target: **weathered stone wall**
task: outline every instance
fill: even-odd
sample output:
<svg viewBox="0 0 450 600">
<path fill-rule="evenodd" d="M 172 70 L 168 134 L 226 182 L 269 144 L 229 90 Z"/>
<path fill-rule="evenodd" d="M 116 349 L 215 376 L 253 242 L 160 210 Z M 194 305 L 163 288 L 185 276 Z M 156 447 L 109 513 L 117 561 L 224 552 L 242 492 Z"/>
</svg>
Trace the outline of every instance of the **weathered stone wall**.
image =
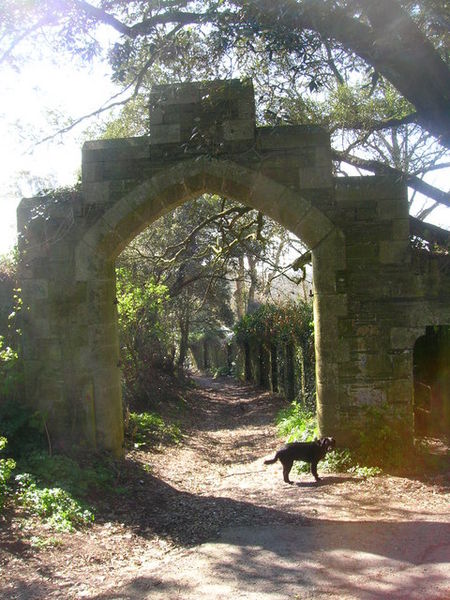
<svg viewBox="0 0 450 600">
<path fill-rule="evenodd" d="M 336 436 L 339 444 L 355 444 L 355 435 L 364 425 L 364 406 L 385 404 L 402 415 L 406 440 L 412 440 L 412 346 L 427 324 L 450 322 L 448 278 L 437 281 L 431 266 L 426 271 L 411 266 L 406 190 L 395 181 L 384 178 L 352 178 L 344 181 L 332 179 L 329 137 L 319 128 L 310 126 L 255 128 L 252 84 L 233 81 L 156 88 L 151 95 L 151 137 L 88 142 L 83 148 L 82 193 L 71 197 L 24 200 L 18 210 L 22 260 L 20 270 L 25 308 L 24 340 L 27 398 L 47 414 L 52 435 L 60 444 L 81 443 L 120 452 L 123 438 L 114 267 L 116 256 L 145 226 L 187 200 L 208 192 L 234 199 L 263 212 L 300 237 L 310 247 L 313 256 L 318 410 L 321 432 Z"/>
</svg>

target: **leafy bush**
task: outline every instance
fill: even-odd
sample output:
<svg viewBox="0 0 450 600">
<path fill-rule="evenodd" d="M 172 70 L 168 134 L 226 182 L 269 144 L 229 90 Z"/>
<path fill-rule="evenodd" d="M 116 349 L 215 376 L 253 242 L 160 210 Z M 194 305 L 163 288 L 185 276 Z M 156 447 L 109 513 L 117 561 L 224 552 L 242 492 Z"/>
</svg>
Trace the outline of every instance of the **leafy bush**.
<svg viewBox="0 0 450 600">
<path fill-rule="evenodd" d="M 143 282 L 139 281 L 129 268 L 121 267 L 116 270 L 117 282 L 118 318 L 121 353 L 122 372 L 124 381 L 124 396 L 125 402 L 146 400 L 148 387 L 146 376 L 152 373 L 152 366 L 163 367 L 167 358 L 167 336 L 161 316 L 164 303 L 168 298 L 168 291 L 166 286 L 157 284 L 151 279 L 146 278 Z"/>
<path fill-rule="evenodd" d="M 302 405 L 296 402 L 292 402 L 289 407 L 280 411 L 277 417 L 277 423 L 279 435 L 285 438 L 287 442 L 298 441 L 309 441 L 318 436 L 318 430 L 315 415 Z"/>
<path fill-rule="evenodd" d="M 8 439 L 8 446 L 10 453 L 14 458 L 19 459 L 23 456 L 28 456 L 34 452 L 43 450 L 46 446 L 46 439 L 44 433 L 44 417 L 38 412 L 30 413 L 29 407 L 27 407 L 17 400 L 11 398 L 0 405 L 0 434 Z"/>
<path fill-rule="evenodd" d="M 16 464 L 14 460 L 10 458 L 0 458 L 0 511 L 4 504 L 7 493 L 9 490 L 8 482 L 11 476 L 12 472 L 15 468 Z M 7 439 L 3 437 L 0 437 L 0 452 L 3 451 L 7 444 Z"/>
<path fill-rule="evenodd" d="M 214 379 L 220 377 L 229 376 L 230 374 L 230 368 L 227 366 L 223 366 L 216 368 L 213 373 L 213 377 Z"/>
<path fill-rule="evenodd" d="M 146 412 L 144 413 L 130 413 L 129 416 L 127 436 L 130 440 L 130 444 L 136 448 L 153 446 L 163 443 L 178 443 L 181 439 L 182 435 L 180 427 L 176 424 L 167 424 L 159 414 L 152 412 Z"/>
<path fill-rule="evenodd" d="M 91 460 L 87 465 L 82 465 L 74 459 L 63 455 L 50 456 L 44 453 L 34 453 L 19 462 L 20 469 L 31 473 L 40 484 L 58 487 L 62 488 L 77 497 L 84 497 L 90 492 L 114 488 L 114 474 L 111 466 L 103 460 Z"/>
<path fill-rule="evenodd" d="M 0 400 L 17 399 L 21 394 L 23 379 L 22 368 L 22 364 L 17 351 L 6 345 L 4 336 L 0 335 Z"/>
<path fill-rule="evenodd" d="M 259 348 L 260 360 L 265 355 L 260 351 L 264 347 L 271 352 L 272 368 L 277 370 L 277 387 L 282 388 L 287 400 L 301 399 L 302 403 L 308 403 L 311 409 L 315 408 L 314 344 L 313 337 L 313 311 L 311 303 L 303 301 L 280 304 L 264 304 L 250 314 L 245 315 L 234 328 L 235 339 L 246 354 L 247 365 L 250 347 Z M 246 377 L 249 375 L 247 366 Z"/>
<path fill-rule="evenodd" d="M 16 482 L 18 486 L 18 496 L 21 502 L 31 514 L 36 515 L 42 518 L 57 531 L 73 531 L 75 527 L 86 525 L 92 523 L 94 519 L 93 513 L 64 489 L 57 487 L 39 487 L 35 478 L 27 472 L 16 476 Z"/>
<path fill-rule="evenodd" d="M 349 449 L 343 449 L 341 450 L 334 450 L 328 453 L 327 454 L 322 463 L 321 463 L 326 471 L 342 473 L 350 473 L 364 478 L 376 476 L 382 473 L 382 470 L 378 467 L 363 466 L 358 463 L 356 457 L 351 453 Z"/>
</svg>

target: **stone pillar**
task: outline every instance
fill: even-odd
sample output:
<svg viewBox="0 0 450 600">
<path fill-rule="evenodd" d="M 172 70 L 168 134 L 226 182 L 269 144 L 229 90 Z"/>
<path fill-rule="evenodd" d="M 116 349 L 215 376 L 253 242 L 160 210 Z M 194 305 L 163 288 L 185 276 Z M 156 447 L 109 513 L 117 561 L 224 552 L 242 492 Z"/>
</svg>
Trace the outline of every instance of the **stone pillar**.
<svg viewBox="0 0 450 600">
<path fill-rule="evenodd" d="M 389 178 L 367 177 L 336 180 L 337 213 L 335 218 L 345 233 L 346 266 L 338 275 L 337 285 L 347 292 L 348 315 L 338 320 L 340 361 L 337 366 L 339 382 L 339 417 L 342 427 L 347 429 L 346 438 L 350 445 L 357 445 L 361 431 L 371 436 L 370 423 L 367 419 L 367 410 L 374 408 L 385 412 L 387 424 L 391 423 L 393 430 L 401 429 L 405 445 L 411 444 L 413 439 L 413 416 L 412 405 L 413 389 L 412 366 L 412 348 L 418 332 L 409 298 L 414 297 L 414 282 L 410 267 L 409 223 L 406 186 Z"/>
<path fill-rule="evenodd" d="M 78 234 L 78 216 L 80 197 L 68 198 L 38 198 L 22 201 L 18 209 L 19 247 L 20 256 L 19 275 L 23 305 L 22 312 L 22 352 L 24 367 L 26 400 L 34 410 L 39 410 L 46 422 L 52 445 L 57 449 L 68 451 L 74 446 L 107 449 L 120 454 L 123 440 L 115 297 L 114 267 L 110 264 L 91 272 L 91 279 L 81 280 L 76 276 L 75 250 Z"/>
</svg>

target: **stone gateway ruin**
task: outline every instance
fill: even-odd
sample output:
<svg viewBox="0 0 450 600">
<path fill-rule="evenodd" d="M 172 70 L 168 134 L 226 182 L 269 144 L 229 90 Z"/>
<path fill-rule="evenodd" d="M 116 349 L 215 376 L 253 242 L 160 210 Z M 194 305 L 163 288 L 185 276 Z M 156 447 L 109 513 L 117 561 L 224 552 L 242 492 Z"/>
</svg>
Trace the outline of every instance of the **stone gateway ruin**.
<svg viewBox="0 0 450 600">
<path fill-rule="evenodd" d="M 23 302 L 23 351 L 27 403 L 44 413 L 53 441 L 63 448 L 73 444 L 121 453 L 123 442 L 121 387 L 115 289 L 115 259 L 128 243 L 154 220 L 190 199 L 207 192 L 237 200 L 264 213 L 298 236 L 310 249 L 313 261 L 317 406 L 321 435 L 334 436 L 339 446 L 354 446 L 367 425 L 367 407 L 378 406 L 402 433 L 406 446 L 413 441 L 413 348 L 427 327 L 450 324 L 450 276 L 447 256 L 440 256 L 412 247 L 406 188 L 402 182 L 390 177 L 333 178 L 329 136 L 323 129 L 313 126 L 256 127 L 252 82 L 232 80 L 157 86 L 151 92 L 150 136 L 86 142 L 82 152 L 82 193 L 64 193 L 23 200 L 18 209 L 20 280 Z M 443 384 L 448 417 L 448 367 Z"/>
</svg>

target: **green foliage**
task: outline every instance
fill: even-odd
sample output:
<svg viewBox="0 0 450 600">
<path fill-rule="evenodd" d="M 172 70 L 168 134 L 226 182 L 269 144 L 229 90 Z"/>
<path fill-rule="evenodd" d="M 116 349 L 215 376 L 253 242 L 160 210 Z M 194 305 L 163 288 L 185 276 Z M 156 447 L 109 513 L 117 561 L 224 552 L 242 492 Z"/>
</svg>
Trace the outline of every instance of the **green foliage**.
<svg viewBox="0 0 450 600">
<path fill-rule="evenodd" d="M 382 474 L 382 469 L 378 467 L 360 465 L 358 462 L 356 457 L 347 449 L 330 451 L 321 463 L 326 471 L 353 474 L 364 478 L 373 477 Z"/>
<path fill-rule="evenodd" d="M 127 436 L 131 445 L 136 448 L 150 448 L 162 444 L 176 444 L 180 442 L 182 435 L 179 425 L 173 423 L 171 424 L 165 422 L 161 415 L 153 412 L 146 412 L 144 413 L 130 413 L 129 418 Z"/>
<path fill-rule="evenodd" d="M 0 399 L 8 399 L 16 398 L 19 396 L 23 380 L 22 369 L 22 364 L 17 351 L 6 345 L 4 336 L 0 336 Z"/>
<path fill-rule="evenodd" d="M 59 487 L 39 487 L 36 479 L 31 475 L 27 473 L 17 475 L 15 479 L 18 487 L 18 498 L 25 508 L 32 514 L 40 517 L 53 528 L 58 531 L 72 531 L 77 527 L 90 524 L 94 521 L 94 516 L 92 512 L 79 501 L 74 498 L 69 492 Z"/>
<path fill-rule="evenodd" d="M 16 466 L 16 464 L 14 460 L 10 458 L 0 458 L 0 511 L 4 504 L 9 488 L 8 483 L 12 473 Z M 4 437 L 0 437 L 0 453 L 3 451 L 7 444 L 7 439 Z"/>
<path fill-rule="evenodd" d="M 145 398 L 147 388 L 145 375 L 155 363 L 161 363 L 166 353 L 167 340 L 168 334 L 162 318 L 162 311 L 165 303 L 168 299 L 167 286 L 155 283 L 151 277 L 141 278 L 130 269 L 123 266 L 116 270 L 117 280 L 118 319 L 121 350 L 122 371 L 125 385 L 125 400 Z"/>
<path fill-rule="evenodd" d="M 0 435 L 7 435 L 9 443 L 9 453 L 14 458 L 0 459 L 0 509 L 3 504 L 7 494 L 26 507 L 30 514 L 39 516 L 59 531 L 70 531 L 75 527 L 90 523 L 93 519 L 93 514 L 79 498 L 87 497 L 90 493 L 113 489 L 114 475 L 111 463 L 100 457 L 96 459 L 91 457 L 83 463 L 67 456 L 58 455 L 50 456 L 42 450 L 46 447 L 46 439 L 43 433 L 43 417 L 38 413 L 30 414 L 27 408 L 16 402 L 11 401 L 0 406 Z M 13 480 L 18 490 L 16 496 L 12 495 L 11 471 L 15 468 L 18 473 Z M 6 437 L 0 437 L 0 451 L 4 449 L 6 442 Z"/>
<path fill-rule="evenodd" d="M 230 375 L 230 368 L 227 366 L 222 366 L 215 369 L 214 368 L 213 377 L 214 378 L 222 377 Z"/>
<path fill-rule="evenodd" d="M 316 437 L 318 430 L 315 415 L 299 403 L 293 401 L 288 408 L 284 409 L 278 414 L 276 419 L 279 435 L 285 438 L 287 442 L 298 441 L 310 441 Z"/>
<path fill-rule="evenodd" d="M 22 459 L 19 464 L 21 470 L 32 473 L 35 478 L 42 485 L 54 486 L 62 488 L 77 497 L 85 497 L 90 493 L 108 489 L 113 490 L 114 476 L 112 466 L 108 461 L 94 458 L 83 464 L 73 458 L 63 455 L 49 455 L 41 452 L 32 454 Z"/>
<path fill-rule="evenodd" d="M 144 327 L 149 338 L 159 338 L 163 333 L 158 316 L 164 303 L 168 298 L 168 291 L 166 285 L 156 284 L 151 278 L 138 284 L 131 271 L 123 267 L 116 269 L 119 327 L 128 339 L 137 340 Z"/>
<path fill-rule="evenodd" d="M 277 343 L 297 342 L 302 344 L 310 342 L 312 335 L 312 305 L 304 301 L 281 304 L 264 304 L 252 313 L 244 316 L 235 327 L 236 342 L 241 343 L 248 341 L 255 341 Z"/>
<path fill-rule="evenodd" d="M 30 454 L 44 449 L 46 445 L 46 439 L 44 433 L 44 418 L 42 414 L 38 412 L 31 413 L 28 407 L 15 400 L 11 399 L 0 404 L 0 435 L 4 436 L 8 439 L 9 449 L 12 456 L 17 459 Z"/>
<path fill-rule="evenodd" d="M 288 400 L 301 400 L 302 404 L 307 404 L 313 411 L 315 407 L 314 343 L 313 332 L 313 311 L 312 304 L 303 300 L 281 304 L 264 304 L 250 314 L 245 315 L 234 328 L 236 342 L 241 346 L 248 357 L 256 348 L 260 355 L 264 357 L 264 350 L 276 355 L 276 365 L 278 380 L 278 390 L 283 392 Z M 272 369 L 275 364 L 272 359 Z"/>
</svg>

